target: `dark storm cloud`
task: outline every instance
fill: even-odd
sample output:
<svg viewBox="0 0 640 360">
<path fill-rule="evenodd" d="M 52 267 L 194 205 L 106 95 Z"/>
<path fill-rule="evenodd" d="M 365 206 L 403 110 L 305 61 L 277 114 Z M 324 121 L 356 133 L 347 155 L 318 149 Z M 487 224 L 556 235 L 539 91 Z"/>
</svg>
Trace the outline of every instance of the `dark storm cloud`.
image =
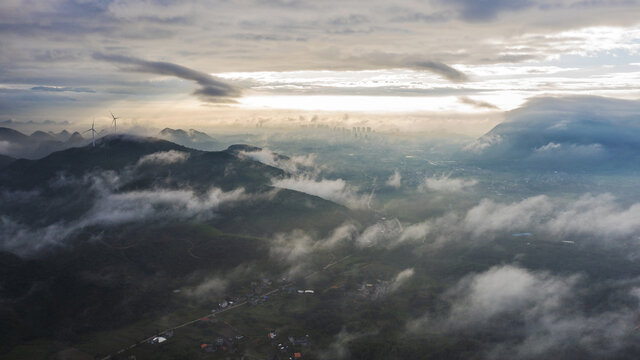
<svg viewBox="0 0 640 360">
<path fill-rule="evenodd" d="M 191 69 L 174 63 L 157 61 L 148 61 L 141 59 L 132 57 L 117 55 L 109 55 L 100 53 L 96 53 L 92 55 L 94 59 L 124 65 L 123 70 L 135 72 L 147 73 L 172 76 L 187 80 L 192 80 L 199 84 L 200 88 L 195 90 L 193 94 L 197 96 L 204 101 L 215 103 L 233 102 L 233 98 L 241 96 L 241 90 L 235 86 L 222 81 L 206 73 Z"/>
</svg>

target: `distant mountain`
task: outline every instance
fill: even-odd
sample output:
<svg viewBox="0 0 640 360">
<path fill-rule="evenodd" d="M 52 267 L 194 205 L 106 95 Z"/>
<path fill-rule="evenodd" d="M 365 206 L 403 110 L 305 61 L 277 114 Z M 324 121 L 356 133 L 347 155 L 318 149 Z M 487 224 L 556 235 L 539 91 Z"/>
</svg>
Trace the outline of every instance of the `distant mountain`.
<svg viewBox="0 0 640 360">
<path fill-rule="evenodd" d="M 87 141 L 76 131 L 72 136 L 68 131 L 64 130 L 57 134 L 52 132 L 36 131 L 28 136 L 18 131 L 4 127 L 0 127 L 0 142 L 4 142 L 4 146 L 0 147 L 0 153 L 11 157 L 35 159 L 45 156 L 53 152 L 62 150 L 71 147 L 86 144 Z"/>
<path fill-rule="evenodd" d="M 67 130 L 62 130 L 61 132 L 57 133 L 51 132 L 47 132 L 51 135 L 54 136 L 56 140 L 60 141 L 64 141 L 62 142 L 69 140 L 69 139 L 71 135 Z"/>
<path fill-rule="evenodd" d="M 55 135 L 41 131 L 35 131 L 28 137 L 32 140 L 39 141 L 39 142 L 50 141 L 56 141 L 57 139 Z"/>
<path fill-rule="evenodd" d="M 28 141 L 29 137 L 26 135 L 21 133 L 21 132 L 8 128 L 4 127 L 0 127 L 0 141 L 6 141 L 11 143 L 22 144 L 27 141 Z"/>
<path fill-rule="evenodd" d="M 201 150 L 210 151 L 219 147 L 219 143 L 214 138 L 203 132 L 192 129 L 188 130 L 165 128 L 157 135 L 159 138 L 174 142 L 178 144 Z"/>
<path fill-rule="evenodd" d="M 67 139 L 65 140 L 68 144 L 73 145 L 80 144 L 84 142 L 85 140 L 80 133 L 76 132 L 73 132 L 75 133 L 69 135 Z"/>
<path fill-rule="evenodd" d="M 640 169 L 640 164 L 637 160 L 637 155 L 640 151 L 640 102 L 596 97 L 574 97 L 572 98 L 540 98 L 532 100 L 525 106 L 508 114 L 506 121 L 498 125 L 466 148 L 466 156 L 478 164 L 500 167 L 561 170 L 566 171 L 587 171 Z"/>
<path fill-rule="evenodd" d="M 106 170 L 116 170 L 135 163 L 141 156 L 160 151 L 176 150 L 191 151 L 171 142 L 154 139 L 148 139 L 138 138 L 126 135 L 112 135 L 96 140 L 96 148 L 89 145 L 83 147 L 71 148 L 53 153 L 41 159 L 33 160 L 22 159 L 12 163 L 0 177 L 0 185 L 28 188 L 45 182 L 53 177 L 58 173 L 66 173 L 70 175 L 80 175 L 95 168 Z"/>
</svg>

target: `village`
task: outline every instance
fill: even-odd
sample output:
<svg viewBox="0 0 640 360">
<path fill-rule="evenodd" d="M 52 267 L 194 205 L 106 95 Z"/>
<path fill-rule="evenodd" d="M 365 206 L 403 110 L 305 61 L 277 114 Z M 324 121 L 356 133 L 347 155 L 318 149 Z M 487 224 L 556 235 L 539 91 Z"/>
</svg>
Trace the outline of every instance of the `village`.
<svg viewBox="0 0 640 360">
<path fill-rule="evenodd" d="M 315 290 L 311 289 L 299 289 L 285 279 L 274 281 L 267 277 L 250 283 L 251 292 L 243 295 L 223 297 L 213 309 L 206 315 L 162 331 L 144 340 L 125 348 L 121 349 L 114 354 L 103 357 L 100 360 L 118 359 L 137 347 L 151 346 L 159 351 L 164 347 L 171 343 L 174 336 L 187 326 L 191 326 L 203 330 L 202 333 L 213 334 L 202 339 L 198 342 L 193 342 L 192 347 L 197 348 L 203 353 L 227 357 L 241 356 L 247 345 L 263 342 L 268 343 L 272 351 L 270 358 L 277 359 L 302 359 L 304 354 L 312 344 L 311 337 L 307 334 L 281 332 L 277 329 L 267 329 L 262 338 L 246 336 L 218 316 L 243 306 L 254 307 L 266 304 L 274 297 L 279 295 L 298 296 L 314 296 Z M 214 328 L 221 324 L 232 329 L 233 334 L 217 332 Z M 136 360 L 136 355 L 128 355 L 125 359 Z M 182 290 L 177 289 L 172 292 L 178 296 Z"/>
</svg>

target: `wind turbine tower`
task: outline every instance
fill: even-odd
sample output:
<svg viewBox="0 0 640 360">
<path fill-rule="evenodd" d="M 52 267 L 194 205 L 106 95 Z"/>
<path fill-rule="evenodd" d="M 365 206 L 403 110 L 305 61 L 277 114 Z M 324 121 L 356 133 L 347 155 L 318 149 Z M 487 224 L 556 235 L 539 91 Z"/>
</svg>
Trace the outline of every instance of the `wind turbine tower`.
<svg viewBox="0 0 640 360">
<path fill-rule="evenodd" d="M 95 146 L 95 136 L 96 132 L 95 127 L 95 120 L 93 120 L 91 128 L 83 132 L 83 134 L 90 131 L 92 132 L 92 144 L 94 148 Z"/>
<path fill-rule="evenodd" d="M 111 112 L 109 113 L 111 114 L 113 121 L 112 119 L 112 123 L 114 130 L 114 134 L 117 133 L 117 119 L 119 119 L 119 117 L 117 117 Z"/>
</svg>

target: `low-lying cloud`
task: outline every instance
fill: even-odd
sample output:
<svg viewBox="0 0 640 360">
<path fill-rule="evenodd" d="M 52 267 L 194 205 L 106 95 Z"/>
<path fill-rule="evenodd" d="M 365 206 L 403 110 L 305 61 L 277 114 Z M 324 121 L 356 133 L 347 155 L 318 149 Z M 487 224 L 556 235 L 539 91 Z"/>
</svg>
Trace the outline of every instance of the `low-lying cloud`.
<svg viewBox="0 0 640 360">
<path fill-rule="evenodd" d="M 369 199 L 367 195 L 358 194 L 358 188 L 354 186 L 349 185 L 345 180 L 341 179 L 332 180 L 326 179 L 317 180 L 306 176 L 295 176 L 279 179 L 274 179 L 271 184 L 276 187 L 293 190 L 316 196 L 352 208 L 366 208 Z"/>
<path fill-rule="evenodd" d="M 189 158 L 190 154 L 186 152 L 179 151 L 173 150 L 168 150 L 170 151 L 158 152 L 143 156 L 140 158 L 137 164 L 138 166 L 143 165 L 150 164 L 154 164 L 165 165 L 182 162 L 186 161 Z"/>
<path fill-rule="evenodd" d="M 431 191 L 451 193 L 458 192 L 465 190 L 474 186 L 477 184 L 477 180 L 473 179 L 452 178 L 447 175 L 438 176 L 426 177 L 423 181 L 418 187 L 418 191 Z"/>
<path fill-rule="evenodd" d="M 304 271 L 310 268 L 312 256 L 324 251 L 332 250 L 337 247 L 350 242 L 354 239 L 357 234 L 357 227 L 349 222 L 337 227 L 327 236 L 323 238 L 318 238 L 299 229 L 294 230 L 288 233 L 280 233 L 275 235 L 270 245 L 270 257 L 279 263 L 287 265 L 286 275 L 289 277 L 302 275 Z"/>
<path fill-rule="evenodd" d="M 402 177 L 399 171 L 395 170 L 393 174 L 389 177 L 385 183 L 387 186 L 395 188 L 400 188 L 401 186 Z"/>
<path fill-rule="evenodd" d="M 415 272 L 413 268 L 409 268 L 403 270 L 396 275 L 393 280 L 390 284 L 389 289 L 391 292 L 395 292 L 409 280 L 414 276 Z"/>
<path fill-rule="evenodd" d="M 312 153 L 313 154 L 289 157 L 282 156 L 266 148 L 255 151 L 243 151 L 239 152 L 239 156 L 248 158 L 262 163 L 271 166 L 279 168 L 291 174 L 299 174 L 304 173 L 310 176 L 315 176 L 321 170 L 315 163 L 316 155 Z"/>
<path fill-rule="evenodd" d="M 612 194 L 595 195 L 587 194 L 574 201 L 554 199 L 544 195 L 527 198 L 521 201 L 508 204 L 500 203 L 487 199 L 483 200 L 476 206 L 468 211 L 462 222 L 466 230 L 477 236 L 484 236 L 503 231 L 529 230 L 548 234 L 560 239 L 569 236 L 586 236 L 599 237 L 603 239 L 617 239 L 634 236 L 640 229 L 640 204 L 636 203 L 628 207 L 622 206 Z"/>
<path fill-rule="evenodd" d="M 0 248 L 21 255 L 28 255 L 54 245 L 63 245 L 65 241 L 77 231 L 93 226 L 111 226 L 139 221 L 154 221 L 162 219 L 184 219 L 193 218 L 201 220 L 215 217 L 220 206 L 250 199 L 253 195 L 247 194 L 243 188 L 226 191 L 213 187 L 201 194 L 189 189 L 180 190 L 159 188 L 148 190 L 121 192 L 117 190 L 122 183 L 122 178 L 114 172 L 105 171 L 87 176 L 83 179 L 61 177 L 52 182 L 52 187 L 58 188 L 83 186 L 87 188 L 86 201 L 93 205 L 75 221 L 59 221 L 39 227 L 31 227 L 12 218 L 10 214 L 0 214 L 1 227 L 0 232 Z M 35 195 L 19 195 L 23 198 Z"/>
<path fill-rule="evenodd" d="M 442 297 L 450 306 L 448 311 L 435 314 L 429 314 L 408 323 L 409 332 L 472 333 L 493 333 L 493 339 L 502 339 L 498 341 L 488 339 L 486 344 L 486 358 L 509 358 L 524 359 L 557 357 L 569 343 L 585 351 L 604 357 L 610 356 L 627 343 L 633 334 L 635 308 L 623 306 L 615 310 L 590 313 L 581 309 L 579 295 L 584 291 L 582 278 L 578 275 L 557 276 L 545 271 L 532 271 L 513 265 L 502 265 L 493 267 L 484 272 L 466 276 L 448 290 Z M 633 289 L 627 292 L 632 298 L 637 291 Z"/>
<path fill-rule="evenodd" d="M 499 202 L 489 199 L 483 199 L 476 205 L 465 211 L 454 211 L 413 224 L 403 224 L 396 219 L 378 221 L 362 230 L 355 239 L 355 244 L 360 247 L 376 247 L 391 248 L 402 245 L 439 246 L 445 243 L 466 241 L 472 244 L 482 241 L 490 241 L 502 236 L 525 232 L 534 234 L 547 240 L 559 241 L 568 239 L 610 245 L 622 244 L 621 240 L 638 241 L 637 234 L 640 230 L 640 202 L 626 206 L 610 194 L 597 195 L 586 194 L 576 199 L 570 200 L 540 195 L 509 203 Z"/>
<path fill-rule="evenodd" d="M 218 296 L 223 295 L 229 284 L 229 280 L 221 277 L 214 276 L 206 279 L 202 282 L 192 288 L 187 290 L 186 295 L 197 298 L 204 297 Z"/>
<path fill-rule="evenodd" d="M 0 154 L 7 154 L 9 153 L 12 146 L 12 143 L 8 141 L 3 141 L 5 140 L 1 141 L 0 142 Z"/>
<path fill-rule="evenodd" d="M 99 197 L 94 205 L 82 221 L 84 225 L 104 224 L 108 225 L 154 219 L 165 217 L 170 218 L 179 218 L 192 217 L 207 218 L 213 216 L 213 212 L 223 203 L 247 199 L 248 196 L 243 189 L 237 189 L 229 192 L 225 192 L 217 188 L 211 188 L 206 194 L 199 196 L 191 190 L 167 190 L 163 189 L 127 192 L 123 193 L 108 193 Z"/>
<path fill-rule="evenodd" d="M 351 354 L 349 350 L 349 343 L 354 341 L 360 338 L 375 335 L 377 332 L 359 333 L 352 333 L 348 332 L 344 327 L 332 340 L 332 341 L 328 348 L 319 354 L 319 358 L 323 360 L 338 360 L 347 359 L 351 358 Z"/>
</svg>

